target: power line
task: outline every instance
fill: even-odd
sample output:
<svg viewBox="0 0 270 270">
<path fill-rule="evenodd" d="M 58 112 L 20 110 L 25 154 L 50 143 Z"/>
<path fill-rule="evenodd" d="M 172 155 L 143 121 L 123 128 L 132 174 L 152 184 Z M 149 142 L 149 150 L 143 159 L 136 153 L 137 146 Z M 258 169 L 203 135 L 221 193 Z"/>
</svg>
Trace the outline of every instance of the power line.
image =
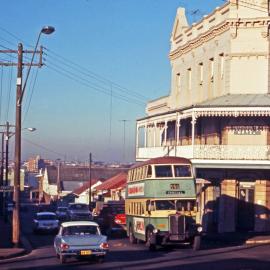
<svg viewBox="0 0 270 270">
<path fill-rule="evenodd" d="M 49 60 L 45 60 L 49 63 L 55 67 L 62 72 L 63 71 L 77 78 L 79 77 L 81 81 L 82 80 L 85 81 L 97 90 L 100 89 L 100 91 L 106 94 L 108 94 L 112 91 L 107 87 L 112 87 L 113 83 L 114 82 L 106 81 L 105 87 L 101 85 L 99 85 L 85 78 L 81 78 L 83 77 L 85 76 L 93 78 L 94 77 L 90 74 L 84 72 L 78 71 L 78 69 L 68 65 L 67 66 L 71 68 L 74 70 L 79 72 L 79 76 L 75 73 L 72 71 L 66 69 L 66 64 L 65 63 L 65 68 Z M 131 92 L 127 92 L 122 89 L 116 88 L 114 92 L 114 97 L 118 98 L 119 97 L 132 100 L 133 102 L 138 103 L 138 102 L 144 106 L 145 106 L 146 102 L 146 100 L 144 104 L 141 100 L 142 98 L 135 94 Z M 104 80 L 97 79 L 97 81 L 104 83 L 105 83 Z M 115 91 L 120 91 L 124 93 L 118 93 Z M 59 62 L 58 60 L 57 63 Z"/>
<path fill-rule="evenodd" d="M 19 41 L 23 41 L 23 44 L 24 42 L 27 46 L 32 47 L 34 46 L 28 44 L 21 38 L 7 30 L 0 26 L 0 30 L 1 30 L 6 33 L 13 38 Z M 10 43 L 12 42 L 7 41 Z M 17 44 L 14 45 L 17 46 Z"/>
<path fill-rule="evenodd" d="M 24 138 L 22 138 L 23 140 L 24 141 L 30 144 L 42 149 L 46 151 L 57 155 L 60 156 L 66 157 L 66 154 L 60 153 L 46 147 L 39 144 L 33 142 Z"/>
<path fill-rule="evenodd" d="M 63 76 L 72 80 L 80 84 L 99 92 L 103 93 L 107 95 L 110 95 L 110 92 L 106 89 L 93 85 L 87 80 L 83 78 L 79 78 L 79 80 L 77 75 L 71 72 L 58 67 L 58 68 L 53 67 L 46 64 L 47 67 L 52 70 Z M 134 99 L 131 102 L 131 99 L 125 96 L 121 95 L 114 95 L 114 97 L 122 100 L 129 103 L 136 104 L 141 106 L 145 106 L 145 104 L 139 101 Z"/>
<path fill-rule="evenodd" d="M 13 68 L 11 67 L 10 66 L 9 79 L 9 85 L 8 89 L 7 104 L 6 119 L 6 121 L 8 121 L 9 111 L 10 104 L 12 85 L 13 72 Z"/>
<path fill-rule="evenodd" d="M 94 78 L 94 79 L 104 83 L 111 84 L 118 89 L 118 91 L 124 92 L 126 94 L 145 100 L 145 103 L 141 103 L 140 105 L 145 106 L 146 102 L 149 98 L 146 97 L 140 94 L 123 87 L 116 83 L 110 80 L 106 79 L 106 78 L 86 69 L 81 66 L 54 52 L 45 48 L 48 52 L 54 55 L 58 58 L 57 62 L 60 63 L 59 58 L 62 59 L 62 63 L 63 63 L 71 68 L 78 70 L 83 74 L 90 77 Z M 14 38 L 19 40 L 23 40 L 22 39 L 3 28 L 1 26 L 0 29 L 1 30 L 7 33 Z M 119 99 L 126 99 L 129 97 L 121 95 L 123 96 Z M 139 102 L 138 101 L 136 102 L 132 102 L 137 104 Z M 49 55 L 50 58 L 54 58 L 53 57 Z M 8 42 L 5 38 L 4 40 Z M 117 98 L 116 94 L 114 96 Z M 9 43 L 13 44 L 10 42 L 9 42 Z"/>
<path fill-rule="evenodd" d="M 124 119 L 118 121 L 123 122 L 123 162 L 125 162 L 125 141 L 126 133 L 125 135 L 126 126 L 126 122 L 130 120 Z"/>
<path fill-rule="evenodd" d="M 250 3 L 242 0 L 238 0 L 238 5 L 244 7 L 254 10 L 258 11 L 262 11 L 260 12 L 264 11 L 265 7 L 264 9 L 264 6 L 255 4 L 256 3 Z M 221 0 L 224 2 L 228 2 L 228 0 Z"/>
<path fill-rule="evenodd" d="M 95 79 L 99 81 L 108 84 L 106 85 L 111 85 L 115 87 L 121 91 L 142 99 L 148 100 L 149 98 L 142 95 L 141 94 L 134 91 L 132 91 L 108 79 L 103 76 L 97 74 L 90 70 L 85 68 L 66 58 L 44 47 L 44 49 L 58 58 L 62 59 L 62 61 L 60 61 L 66 65 L 67 65 L 73 69 L 79 70 L 79 71 L 85 75 Z M 59 60 L 56 61 L 59 62 Z M 49 54 L 44 54 L 47 55 Z"/>
<path fill-rule="evenodd" d="M 31 91 L 30 94 L 28 105 L 26 110 L 25 111 L 24 115 L 23 122 L 24 123 L 28 113 L 31 103 L 35 87 L 38 73 L 39 69 L 36 69 L 36 71 L 34 79 L 33 84 L 32 83 L 32 79 L 30 85 L 32 85 Z M 27 103 L 27 99 L 26 102 L 24 103 Z"/>
</svg>

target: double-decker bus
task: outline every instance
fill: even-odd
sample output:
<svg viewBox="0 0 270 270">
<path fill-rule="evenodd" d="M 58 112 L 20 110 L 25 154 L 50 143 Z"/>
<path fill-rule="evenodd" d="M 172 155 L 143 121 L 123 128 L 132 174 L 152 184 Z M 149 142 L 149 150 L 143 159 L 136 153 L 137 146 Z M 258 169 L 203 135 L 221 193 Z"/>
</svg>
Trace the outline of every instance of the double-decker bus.
<svg viewBox="0 0 270 270">
<path fill-rule="evenodd" d="M 196 191 L 195 178 L 191 162 L 187 159 L 178 157 L 162 157 L 151 159 L 145 162 L 140 163 L 129 169 L 128 176 L 126 194 L 125 206 L 127 233 L 131 243 L 135 243 L 139 240 L 145 241 L 149 250 L 155 250 L 157 245 L 165 245 L 169 243 L 185 242 L 192 244 L 194 249 L 199 249 L 201 240 L 200 236 L 202 228 L 196 221 L 197 210 L 196 203 Z"/>
</svg>

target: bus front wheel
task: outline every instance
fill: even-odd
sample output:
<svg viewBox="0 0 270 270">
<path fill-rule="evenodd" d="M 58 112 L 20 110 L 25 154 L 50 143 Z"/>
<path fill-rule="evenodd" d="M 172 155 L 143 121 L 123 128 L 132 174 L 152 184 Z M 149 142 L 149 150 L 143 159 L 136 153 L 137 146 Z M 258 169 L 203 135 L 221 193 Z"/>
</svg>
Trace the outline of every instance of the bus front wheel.
<svg viewBox="0 0 270 270">
<path fill-rule="evenodd" d="M 129 230 L 129 242 L 132 244 L 136 244 L 137 242 L 137 240 L 134 235 L 132 227 L 130 225 Z"/>
<path fill-rule="evenodd" d="M 154 235 L 153 231 L 150 229 L 148 229 L 146 235 L 146 245 L 150 251 L 155 251 L 156 249 L 156 244 L 152 242 L 155 242 L 153 241 Z"/>
<path fill-rule="evenodd" d="M 199 235 L 195 236 L 193 240 L 192 245 L 193 250 L 195 250 L 195 251 L 200 249 L 201 245 L 201 236 L 197 236 Z"/>
</svg>

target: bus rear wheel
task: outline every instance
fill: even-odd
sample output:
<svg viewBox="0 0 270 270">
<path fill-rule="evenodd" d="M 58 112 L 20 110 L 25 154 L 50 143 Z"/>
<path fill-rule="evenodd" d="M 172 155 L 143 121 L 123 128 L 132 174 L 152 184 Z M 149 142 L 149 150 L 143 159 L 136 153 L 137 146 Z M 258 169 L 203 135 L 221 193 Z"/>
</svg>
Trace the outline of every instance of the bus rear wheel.
<svg viewBox="0 0 270 270">
<path fill-rule="evenodd" d="M 153 235 L 153 231 L 150 229 L 148 229 L 146 235 L 146 247 L 148 247 L 149 251 L 155 251 L 156 249 L 156 243 L 155 245 L 152 241 Z"/>
<path fill-rule="evenodd" d="M 129 242 L 132 244 L 137 244 L 137 240 L 134 235 L 132 227 L 130 225 L 129 230 Z"/>
</svg>

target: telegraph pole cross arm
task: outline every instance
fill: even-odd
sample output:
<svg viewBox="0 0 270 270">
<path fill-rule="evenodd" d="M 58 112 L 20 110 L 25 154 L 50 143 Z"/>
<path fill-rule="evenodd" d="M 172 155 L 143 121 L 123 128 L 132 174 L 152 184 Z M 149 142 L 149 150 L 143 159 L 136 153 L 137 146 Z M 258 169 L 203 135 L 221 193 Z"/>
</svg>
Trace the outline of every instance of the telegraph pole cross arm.
<svg viewBox="0 0 270 270">
<path fill-rule="evenodd" d="M 27 63 L 22 63 L 23 66 L 35 66 L 42 67 L 43 65 L 42 59 L 43 51 L 43 47 L 41 46 L 39 51 L 29 50 L 23 50 L 22 53 L 25 54 L 33 54 L 31 55 L 39 54 L 39 62 L 37 63 L 31 63 L 33 64 L 26 62 Z M 0 61 L 0 66 L 18 66 L 18 63 L 16 62 L 6 62 Z M 0 53 L 7 54 L 12 54 L 10 53 L 18 54 L 18 50 L 0 50 Z"/>
</svg>

